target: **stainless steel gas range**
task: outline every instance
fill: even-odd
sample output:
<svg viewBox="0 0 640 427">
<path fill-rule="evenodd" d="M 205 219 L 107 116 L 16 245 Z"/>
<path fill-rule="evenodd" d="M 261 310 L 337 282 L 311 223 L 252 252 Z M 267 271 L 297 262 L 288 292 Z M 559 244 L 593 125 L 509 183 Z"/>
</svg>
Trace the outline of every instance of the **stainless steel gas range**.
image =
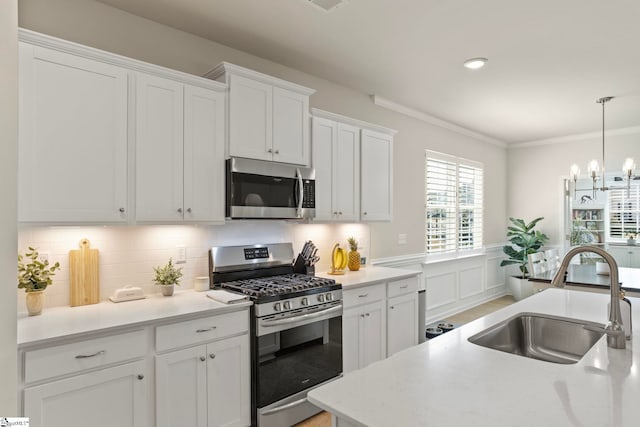
<svg viewBox="0 0 640 427">
<path fill-rule="evenodd" d="M 292 425 L 321 411 L 306 400 L 307 391 L 342 375 L 342 288 L 333 280 L 295 273 L 293 266 L 294 253 L 291 243 L 254 245 L 217 247 L 211 248 L 209 260 L 212 287 L 247 295 L 254 304 L 251 310 L 252 425 L 263 427 Z"/>
</svg>

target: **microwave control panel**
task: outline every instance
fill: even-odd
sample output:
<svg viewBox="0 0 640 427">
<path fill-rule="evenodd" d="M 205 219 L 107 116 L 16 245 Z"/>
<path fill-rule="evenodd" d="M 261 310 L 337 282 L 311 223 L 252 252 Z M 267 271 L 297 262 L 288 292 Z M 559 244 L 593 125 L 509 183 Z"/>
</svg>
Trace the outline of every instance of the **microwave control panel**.
<svg viewBox="0 0 640 427">
<path fill-rule="evenodd" d="M 305 180 L 303 186 L 303 199 L 302 208 L 315 208 L 315 181 L 311 180 Z"/>
</svg>

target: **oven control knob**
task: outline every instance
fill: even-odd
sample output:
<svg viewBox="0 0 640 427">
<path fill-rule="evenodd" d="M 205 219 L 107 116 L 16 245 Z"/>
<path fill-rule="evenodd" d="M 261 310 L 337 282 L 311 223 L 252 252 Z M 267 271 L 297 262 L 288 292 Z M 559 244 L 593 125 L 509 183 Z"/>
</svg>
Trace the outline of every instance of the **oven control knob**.
<svg viewBox="0 0 640 427">
<path fill-rule="evenodd" d="M 327 293 L 325 297 L 326 301 L 331 301 L 333 300 L 333 296 L 332 293 Z"/>
<path fill-rule="evenodd" d="M 308 298 L 304 297 L 301 300 L 301 305 L 304 306 L 308 306 L 309 304 Z"/>
<path fill-rule="evenodd" d="M 290 301 L 286 301 L 285 303 L 284 301 L 284 308 L 285 310 L 289 310 L 293 307 L 291 307 L 291 303 Z"/>
<path fill-rule="evenodd" d="M 324 294 L 320 294 L 319 296 L 318 294 L 318 301 L 322 303 L 323 302 L 325 301 L 325 296 Z"/>
<path fill-rule="evenodd" d="M 275 311 L 277 312 L 282 311 L 281 303 L 275 303 L 274 308 Z"/>
</svg>

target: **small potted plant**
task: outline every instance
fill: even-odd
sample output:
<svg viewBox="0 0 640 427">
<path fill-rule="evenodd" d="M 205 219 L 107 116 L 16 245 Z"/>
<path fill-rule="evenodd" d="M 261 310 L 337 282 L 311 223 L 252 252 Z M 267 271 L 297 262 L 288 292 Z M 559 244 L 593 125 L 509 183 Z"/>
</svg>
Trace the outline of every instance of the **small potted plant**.
<svg viewBox="0 0 640 427">
<path fill-rule="evenodd" d="M 155 273 L 154 281 L 156 285 L 159 285 L 164 296 L 169 296 L 173 295 L 174 289 L 174 285 L 179 285 L 180 278 L 183 276 L 182 268 L 176 268 L 173 263 L 172 259 L 171 257 L 165 266 L 157 266 L 153 268 Z"/>
<path fill-rule="evenodd" d="M 533 290 L 527 279 L 529 275 L 528 266 L 528 255 L 535 253 L 548 241 L 548 237 L 539 231 L 534 229 L 538 222 L 545 218 L 539 217 L 528 223 L 521 219 L 517 219 L 510 217 L 509 219 L 511 223 L 507 230 L 507 234 L 510 244 L 503 247 L 503 251 L 509 258 L 502 261 L 500 266 L 513 265 L 517 265 L 521 273 L 519 276 L 509 276 L 507 280 L 515 299 L 518 300 L 531 295 Z"/>
<path fill-rule="evenodd" d="M 55 274 L 55 271 L 61 269 L 58 262 L 50 266 L 48 260 L 40 261 L 39 254 L 36 249 L 32 247 L 28 247 L 28 252 L 24 255 L 18 253 L 18 288 L 26 291 L 26 304 L 29 316 L 41 315 L 44 301 L 44 291 L 48 285 L 52 285 L 52 278 Z"/>
<path fill-rule="evenodd" d="M 630 245 L 636 245 L 636 241 L 637 235 L 636 233 L 628 233 L 624 236 L 627 238 L 627 244 Z"/>
</svg>

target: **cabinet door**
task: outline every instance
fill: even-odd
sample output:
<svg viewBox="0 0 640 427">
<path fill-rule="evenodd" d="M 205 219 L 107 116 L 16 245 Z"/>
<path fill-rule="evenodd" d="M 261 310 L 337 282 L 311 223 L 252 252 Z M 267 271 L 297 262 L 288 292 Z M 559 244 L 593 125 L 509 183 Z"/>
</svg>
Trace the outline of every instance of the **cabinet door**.
<svg viewBox="0 0 640 427">
<path fill-rule="evenodd" d="M 184 117 L 184 219 L 188 221 L 224 221 L 224 177 L 225 97 L 223 93 L 191 86 L 185 86 Z"/>
<path fill-rule="evenodd" d="M 418 344 L 418 298 L 417 293 L 412 293 L 406 295 L 395 297 L 388 300 L 387 305 L 387 355 L 390 356 L 399 351 Z"/>
<path fill-rule="evenodd" d="M 166 427 L 182 426 L 189 427 L 205 427 L 207 423 L 206 349 L 204 345 L 173 352 L 164 355 L 156 356 L 156 427 Z"/>
<path fill-rule="evenodd" d="M 386 307 L 382 300 L 374 303 L 363 306 L 361 315 L 362 323 L 360 338 L 360 368 L 365 367 L 374 362 L 386 358 Z"/>
<path fill-rule="evenodd" d="M 27 44 L 20 44 L 19 129 L 18 183 L 19 221 L 58 222 L 126 222 L 127 191 L 127 71 L 115 66 Z"/>
<path fill-rule="evenodd" d="M 207 345 L 207 378 L 208 400 L 208 425 L 212 427 L 227 426 L 241 427 L 250 425 L 250 378 L 249 341 L 248 334 L 215 342 Z"/>
<path fill-rule="evenodd" d="M 313 150 L 313 166 L 315 170 L 316 215 L 315 219 L 325 221 L 334 219 L 333 200 L 333 163 L 335 142 L 337 138 L 337 124 L 333 121 L 316 117 L 313 120 L 313 142 L 312 146 Z"/>
<path fill-rule="evenodd" d="M 360 365 L 360 333 L 361 311 L 357 306 L 356 308 L 344 309 L 342 318 L 343 334 L 343 372 L 346 373 L 359 369 Z"/>
<path fill-rule="evenodd" d="M 359 221 L 359 177 L 360 173 L 359 166 L 359 149 L 360 129 L 356 127 L 340 123 L 337 124 L 337 138 L 333 161 L 334 167 L 334 211 L 338 212 L 337 219 L 341 221 Z"/>
<path fill-rule="evenodd" d="M 640 251 L 638 248 L 630 247 L 629 250 L 629 267 L 632 268 L 640 268 Z"/>
<path fill-rule="evenodd" d="M 607 250 L 615 259 L 619 267 L 631 267 L 631 251 L 629 248 L 622 246 L 609 246 Z"/>
<path fill-rule="evenodd" d="M 233 156 L 265 160 L 272 160 L 272 95 L 273 86 L 232 74 L 229 79 L 230 88 L 229 111 L 229 155 Z"/>
<path fill-rule="evenodd" d="M 273 161 L 296 164 L 308 166 L 310 164 L 309 115 L 308 96 L 274 86 L 273 91 Z"/>
<path fill-rule="evenodd" d="M 183 220 L 183 85 L 174 81 L 137 73 L 136 81 L 136 218 L 141 221 L 170 221 Z"/>
<path fill-rule="evenodd" d="M 110 427 L 114 426 L 135 427 L 147 426 L 147 380 L 144 376 L 145 372 L 145 363 L 140 361 L 81 375 L 24 389 L 24 416 L 30 418 L 30 425 L 38 427 Z"/>
<path fill-rule="evenodd" d="M 392 147 L 392 136 L 363 129 L 361 139 L 361 220 L 366 221 L 390 221 L 392 214 L 392 178 L 393 170 Z"/>
</svg>

